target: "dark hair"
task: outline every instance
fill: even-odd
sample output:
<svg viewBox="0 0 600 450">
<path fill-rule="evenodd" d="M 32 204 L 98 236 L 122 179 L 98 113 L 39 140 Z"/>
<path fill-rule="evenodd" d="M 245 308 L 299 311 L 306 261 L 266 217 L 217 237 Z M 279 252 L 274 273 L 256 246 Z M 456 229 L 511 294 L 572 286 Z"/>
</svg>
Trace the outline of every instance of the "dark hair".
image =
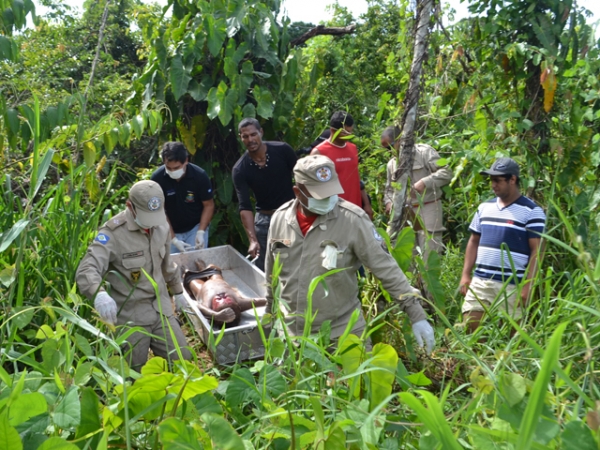
<svg viewBox="0 0 600 450">
<path fill-rule="evenodd" d="M 399 136 L 400 138 L 400 128 L 396 126 L 390 126 L 386 128 L 385 128 L 381 135 L 382 140 L 384 138 L 390 142 L 390 144 L 392 144 L 396 141 Z"/>
<path fill-rule="evenodd" d="M 175 141 L 165 142 L 162 149 L 161 156 L 164 162 L 169 161 L 175 161 L 183 163 L 187 162 L 188 156 L 188 152 L 184 144 L 180 142 Z"/>
<path fill-rule="evenodd" d="M 517 187 L 520 187 L 520 177 L 516 175 L 510 174 L 499 175 L 503 178 L 508 182 L 514 175 L 516 178 L 516 183 Z"/>
<path fill-rule="evenodd" d="M 330 127 L 337 130 L 344 128 L 344 126 L 354 126 L 354 121 L 351 115 L 345 111 L 337 111 L 331 116 L 330 123 Z"/>
<path fill-rule="evenodd" d="M 240 133 L 242 128 L 244 128 L 248 126 L 254 126 L 258 131 L 262 130 L 262 128 L 258 120 L 254 118 L 245 118 L 239 123 L 238 128 L 238 133 Z"/>
</svg>

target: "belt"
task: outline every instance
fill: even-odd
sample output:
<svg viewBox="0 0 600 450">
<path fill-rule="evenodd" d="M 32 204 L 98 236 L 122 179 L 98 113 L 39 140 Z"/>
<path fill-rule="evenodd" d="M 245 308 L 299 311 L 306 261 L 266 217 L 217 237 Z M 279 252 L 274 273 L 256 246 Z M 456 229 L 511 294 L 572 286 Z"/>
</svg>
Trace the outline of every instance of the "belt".
<svg viewBox="0 0 600 450">
<path fill-rule="evenodd" d="M 258 213 L 269 216 L 273 215 L 276 210 L 259 210 Z"/>
<path fill-rule="evenodd" d="M 438 201 L 437 199 L 432 201 L 426 202 L 425 202 L 422 204 L 423 206 L 426 205 L 437 202 Z M 414 208 L 421 206 L 421 203 L 417 203 L 415 204 L 410 205 Z"/>
</svg>

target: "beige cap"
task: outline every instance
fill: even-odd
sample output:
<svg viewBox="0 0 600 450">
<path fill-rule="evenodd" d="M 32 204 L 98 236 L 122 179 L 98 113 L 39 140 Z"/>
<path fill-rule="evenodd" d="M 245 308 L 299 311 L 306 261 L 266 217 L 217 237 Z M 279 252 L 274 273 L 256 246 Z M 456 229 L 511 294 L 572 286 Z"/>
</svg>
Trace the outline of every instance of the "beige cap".
<svg viewBox="0 0 600 450">
<path fill-rule="evenodd" d="M 339 181 L 335 166 L 332 160 L 325 156 L 321 155 L 312 155 L 298 160 L 294 168 L 294 175 L 296 183 L 304 185 L 313 198 L 320 200 L 338 194 L 345 193 Z"/>
<path fill-rule="evenodd" d="M 164 195 L 161 186 L 152 180 L 144 180 L 136 183 L 132 186 L 129 192 L 129 199 L 134 206 L 138 221 L 146 226 L 151 227 L 166 225 L 167 221 L 164 209 Z"/>
</svg>

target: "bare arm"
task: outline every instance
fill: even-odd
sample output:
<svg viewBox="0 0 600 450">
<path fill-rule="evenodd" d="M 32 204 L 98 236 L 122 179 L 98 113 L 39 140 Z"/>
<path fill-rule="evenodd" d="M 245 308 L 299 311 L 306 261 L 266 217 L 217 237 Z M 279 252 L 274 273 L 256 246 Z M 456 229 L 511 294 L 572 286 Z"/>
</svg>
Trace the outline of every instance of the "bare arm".
<svg viewBox="0 0 600 450">
<path fill-rule="evenodd" d="M 522 301 L 521 306 L 526 306 L 531 291 L 531 287 L 532 281 L 537 271 L 538 260 L 538 256 L 540 248 L 541 239 L 537 238 L 531 238 L 528 240 L 530 249 L 530 255 L 529 260 L 523 280 L 523 284 L 521 292 L 521 299 Z"/>
<path fill-rule="evenodd" d="M 254 215 L 252 211 L 246 210 L 241 210 L 240 213 L 241 220 L 247 235 L 250 243 L 248 251 L 252 258 L 255 258 L 261 250 L 265 251 L 267 249 L 260 249 L 260 245 L 257 238 L 255 229 L 254 224 Z"/>
<path fill-rule="evenodd" d="M 465 256 L 462 274 L 460 284 L 460 291 L 462 295 L 466 295 L 467 292 L 472 279 L 472 271 L 476 261 L 478 248 L 481 236 L 478 234 L 472 233 L 466 247 Z"/>
<path fill-rule="evenodd" d="M 200 220 L 199 227 L 200 230 L 206 230 L 210 223 L 214 214 L 215 205 L 214 204 L 214 200 L 210 199 L 202 202 L 203 208 Z"/>
<path fill-rule="evenodd" d="M 317 149 L 316 147 L 311 150 L 310 155 L 320 155 L 320 153 Z"/>
<path fill-rule="evenodd" d="M 367 214 L 372 221 L 373 219 L 373 212 L 370 201 L 365 189 L 361 189 L 360 194 L 361 192 L 361 199 L 363 207 L 363 209 Z"/>
</svg>

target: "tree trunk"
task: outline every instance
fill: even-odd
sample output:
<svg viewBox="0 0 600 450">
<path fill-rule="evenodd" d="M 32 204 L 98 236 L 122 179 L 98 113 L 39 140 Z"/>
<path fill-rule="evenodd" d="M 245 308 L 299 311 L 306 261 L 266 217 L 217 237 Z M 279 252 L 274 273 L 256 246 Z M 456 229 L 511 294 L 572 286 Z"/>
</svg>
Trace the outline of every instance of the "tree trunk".
<svg viewBox="0 0 600 450">
<path fill-rule="evenodd" d="M 401 137 L 395 144 L 395 148 L 399 151 L 398 164 L 396 175 L 397 182 L 402 188 L 396 192 L 393 205 L 394 213 L 390 225 L 390 234 L 394 239 L 402 225 L 407 212 L 404 207 L 406 203 L 407 188 L 414 158 L 414 148 L 415 140 L 414 133 L 417 116 L 420 86 L 423 60 L 426 59 L 430 17 L 433 5 L 433 0 L 423 0 L 417 2 L 417 25 L 415 31 L 415 39 L 413 60 L 411 70 L 409 88 L 404 103 L 404 111 L 401 128 Z"/>
</svg>

